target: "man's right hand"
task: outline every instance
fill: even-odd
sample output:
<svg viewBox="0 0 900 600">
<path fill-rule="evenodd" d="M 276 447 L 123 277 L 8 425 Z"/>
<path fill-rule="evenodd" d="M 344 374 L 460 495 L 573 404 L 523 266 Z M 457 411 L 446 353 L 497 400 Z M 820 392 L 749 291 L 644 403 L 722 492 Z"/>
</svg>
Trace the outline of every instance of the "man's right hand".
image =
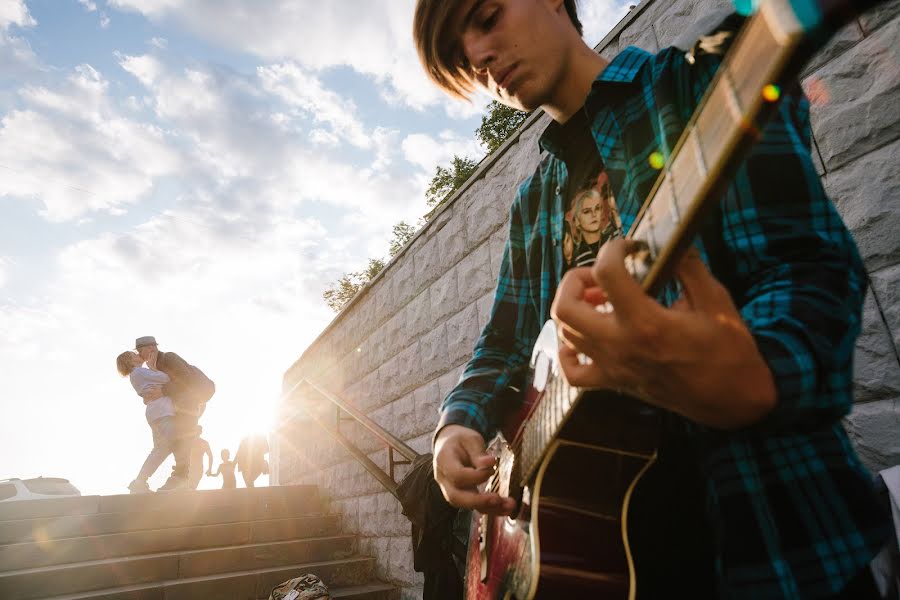
<svg viewBox="0 0 900 600">
<path fill-rule="evenodd" d="M 152 385 L 142 393 L 141 396 L 145 401 L 149 402 L 161 398 L 163 394 L 161 387 L 162 386 Z"/>
<path fill-rule="evenodd" d="M 458 508 L 473 509 L 483 513 L 498 515 L 510 515 L 516 508 L 515 500 L 495 493 L 480 492 L 478 486 L 486 481 L 494 471 L 497 460 L 485 451 L 485 441 L 477 431 L 460 425 L 448 425 L 440 430 L 434 444 L 434 476 L 448 502 Z"/>
</svg>

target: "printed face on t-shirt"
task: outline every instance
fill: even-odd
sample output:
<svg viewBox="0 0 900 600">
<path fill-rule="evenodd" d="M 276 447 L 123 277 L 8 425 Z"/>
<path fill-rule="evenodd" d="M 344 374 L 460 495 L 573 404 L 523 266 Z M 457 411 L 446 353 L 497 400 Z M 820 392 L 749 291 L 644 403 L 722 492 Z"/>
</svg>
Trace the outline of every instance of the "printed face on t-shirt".
<svg viewBox="0 0 900 600">
<path fill-rule="evenodd" d="M 584 185 L 574 187 L 573 193 L 569 194 L 567 210 L 565 215 L 566 227 L 563 248 L 566 267 L 583 266 L 592 263 L 600 247 L 608 239 L 622 236 L 622 225 L 607 174 L 601 165 L 586 181 Z"/>
</svg>

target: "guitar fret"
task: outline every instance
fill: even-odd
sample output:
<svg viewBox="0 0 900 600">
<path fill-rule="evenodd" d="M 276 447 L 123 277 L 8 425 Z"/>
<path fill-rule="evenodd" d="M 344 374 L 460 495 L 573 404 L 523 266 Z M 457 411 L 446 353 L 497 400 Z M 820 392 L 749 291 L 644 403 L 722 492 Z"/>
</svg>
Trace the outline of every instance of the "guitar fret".
<svg viewBox="0 0 900 600">
<path fill-rule="evenodd" d="M 667 192 L 669 193 L 668 204 L 670 208 L 670 213 L 672 216 L 675 223 L 680 223 L 681 219 L 673 178 L 670 170 L 667 169 L 665 173 L 665 180 L 664 185 Z"/>
<path fill-rule="evenodd" d="M 700 176 L 704 179 L 708 177 L 708 170 L 704 154 L 701 146 L 698 132 L 696 128 L 692 127 L 688 135 L 693 149 Z"/>
<path fill-rule="evenodd" d="M 693 157 L 691 152 L 686 152 L 682 151 L 677 153 L 672 162 L 671 171 L 672 169 L 676 193 L 676 199 L 680 206 L 684 207 L 685 211 L 698 200 L 697 196 L 701 189 L 705 179 L 699 172 L 697 164 Z"/>
<path fill-rule="evenodd" d="M 740 123 L 744 121 L 745 117 L 735 86 L 732 80 L 729 65 L 723 65 L 720 68 L 722 75 L 719 84 L 725 95 L 726 104 L 736 123 Z"/>
</svg>

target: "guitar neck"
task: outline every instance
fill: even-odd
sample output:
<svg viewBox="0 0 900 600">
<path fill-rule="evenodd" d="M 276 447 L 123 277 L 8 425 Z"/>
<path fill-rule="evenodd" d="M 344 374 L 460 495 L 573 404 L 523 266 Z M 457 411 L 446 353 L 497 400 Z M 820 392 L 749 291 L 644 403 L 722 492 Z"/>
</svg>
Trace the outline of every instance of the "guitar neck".
<svg viewBox="0 0 900 600">
<path fill-rule="evenodd" d="M 699 108 L 688 123 L 674 149 L 668 154 L 662 149 L 665 161 L 658 180 L 638 214 L 627 237 L 646 243 L 648 250 L 643 267 L 631 270 L 649 294 L 655 294 L 668 280 L 677 261 L 696 235 L 706 211 L 718 198 L 716 191 L 752 141 L 759 136 L 758 122 L 766 104 L 777 102 L 780 91 L 776 84 L 783 80 L 805 32 L 787 0 L 773 0 L 763 3 L 742 29 L 719 69 Z"/>
</svg>

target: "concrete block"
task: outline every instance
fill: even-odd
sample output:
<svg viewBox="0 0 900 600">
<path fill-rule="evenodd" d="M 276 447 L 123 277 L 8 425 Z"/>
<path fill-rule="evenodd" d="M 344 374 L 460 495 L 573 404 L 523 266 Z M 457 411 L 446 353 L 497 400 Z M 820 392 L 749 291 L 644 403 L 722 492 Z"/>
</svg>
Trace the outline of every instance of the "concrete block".
<svg viewBox="0 0 900 600">
<path fill-rule="evenodd" d="M 657 13 L 652 6 L 636 20 L 644 20 L 649 12 L 656 15 L 653 24 L 656 40 L 660 49 L 668 47 L 697 21 L 705 15 L 713 12 L 721 8 L 731 6 L 727 0 L 706 0 L 690 1 L 680 0 L 669 4 L 661 13 Z M 644 39 L 644 35 L 637 31 L 633 31 L 624 39 L 633 39 L 640 42 Z M 629 42 L 629 45 L 636 45 L 643 47 L 640 43 Z M 625 31 L 632 30 L 633 25 L 629 25 Z M 658 1 L 653 4 L 666 4 Z"/>
<path fill-rule="evenodd" d="M 493 290 L 480 298 L 476 303 L 478 315 L 479 338 L 490 319 L 494 303 L 495 291 Z M 473 347 L 470 351 L 470 357 L 474 349 L 474 344 Z"/>
<path fill-rule="evenodd" d="M 827 174 L 824 181 L 826 189 L 853 235 L 868 270 L 875 271 L 887 266 L 900 263 L 900 192 L 900 144 L 899 140 L 874 151 Z"/>
<path fill-rule="evenodd" d="M 427 454 L 432 452 L 431 443 L 434 432 L 432 431 L 411 440 L 407 442 L 409 446 L 419 454 Z"/>
<path fill-rule="evenodd" d="M 390 276 L 394 282 L 394 295 L 397 306 L 405 306 L 415 294 L 416 290 L 414 256 L 407 251 L 393 267 Z"/>
<path fill-rule="evenodd" d="M 468 305 L 473 302 L 486 292 L 492 290 L 495 285 L 495 278 L 491 272 L 490 255 L 490 244 L 485 242 L 466 256 L 458 265 L 458 297 L 460 306 Z"/>
<path fill-rule="evenodd" d="M 492 287 L 496 289 L 496 282 L 499 276 L 505 246 L 509 235 L 507 228 L 500 228 L 491 236 L 489 241 L 490 255 L 490 268 L 493 281 Z"/>
<path fill-rule="evenodd" d="M 896 42 L 900 33 L 900 20 L 895 20 L 876 31 L 804 80 L 804 88 L 808 89 L 814 84 L 820 86 L 819 100 L 811 106 L 811 119 L 814 133 L 827 171 L 831 171 L 884 145 L 900 136 L 900 121 L 896 117 L 896 108 L 900 103 L 900 69 L 895 68 L 900 61 L 900 47 Z"/>
<path fill-rule="evenodd" d="M 436 239 L 433 238 L 422 243 L 416 244 L 416 251 L 414 255 L 416 292 L 428 286 L 442 274 L 440 256 L 440 250 Z"/>
<path fill-rule="evenodd" d="M 442 399 L 445 399 L 452 389 L 456 387 L 464 368 L 464 364 L 447 370 L 439 379 L 439 383 L 440 395 Z"/>
<path fill-rule="evenodd" d="M 467 196 L 465 209 L 466 227 L 466 240 L 469 248 L 473 248 L 479 245 L 500 227 L 506 223 L 509 207 L 512 197 L 505 186 L 501 187 L 494 186 L 492 193 L 476 196 Z"/>
<path fill-rule="evenodd" d="M 421 361 L 421 366 L 419 382 L 430 380 L 448 368 L 448 355 L 446 325 L 441 324 L 421 336 L 419 343 L 419 349 Z"/>
<path fill-rule="evenodd" d="M 371 494 L 358 498 L 359 534 L 365 536 L 374 536 L 379 534 L 379 526 L 377 520 L 377 494 Z"/>
<path fill-rule="evenodd" d="M 844 423 L 860 457 L 869 469 L 875 472 L 900 463 L 900 397 L 856 404 Z"/>
<path fill-rule="evenodd" d="M 431 303 L 431 312 L 432 322 L 438 323 L 449 315 L 454 313 L 460 308 L 461 304 L 458 288 L 458 277 L 457 275 L 459 267 L 453 267 L 429 287 L 429 291 Z"/>
<path fill-rule="evenodd" d="M 418 338 L 421 334 L 429 329 L 434 322 L 431 310 L 430 294 L 428 289 L 425 289 L 408 303 L 405 310 L 406 320 L 405 334 L 410 339 Z"/>
<path fill-rule="evenodd" d="M 395 313 L 397 308 L 394 298 L 393 287 L 393 281 L 388 275 L 378 280 L 371 288 L 369 293 L 370 301 L 367 297 L 366 302 L 374 302 L 374 313 L 376 325 L 383 323 Z"/>
<path fill-rule="evenodd" d="M 872 290 L 868 291 L 864 309 L 862 331 L 857 341 L 854 362 L 855 400 L 866 401 L 890 397 L 900 397 L 900 366 L 894 345 L 881 313 L 875 301 Z"/>
<path fill-rule="evenodd" d="M 415 391 L 405 395 L 392 403 L 394 411 L 391 426 L 389 430 L 400 439 L 404 440 L 418 433 L 417 427 Z"/>
<path fill-rule="evenodd" d="M 471 356 L 473 347 L 480 334 L 478 307 L 476 302 L 472 302 L 457 314 L 448 319 L 446 323 L 448 355 L 450 365 L 466 360 Z"/>
<path fill-rule="evenodd" d="M 392 357 L 398 353 L 409 341 L 405 333 L 406 326 L 405 311 L 401 311 L 389 318 L 384 325 L 380 328 L 384 334 L 384 338 L 381 356 L 384 358 Z"/>
<path fill-rule="evenodd" d="M 387 535 L 396 536 L 405 536 L 408 540 L 411 533 L 411 526 L 410 522 L 402 513 L 402 507 L 397 499 L 390 493 L 385 492 L 377 495 L 377 509 L 378 513 L 377 517 L 380 523 L 381 530 Z M 410 567 L 413 565 L 410 560 Z"/>
<path fill-rule="evenodd" d="M 814 72 L 823 65 L 843 53 L 863 38 L 863 32 L 860 24 L 858 20 L 854 19 L 835 33 L 833 37 L 813 56 L 801 70 L 801 78 L 805 77 Z"/>
<path fill-rule="evenodd" d="M 438 380 L 433 380 L 414 391 L 413 396 L 415 416 L 414 421 L 414 428 L 410 433 L 409 437 L 404 437 L 404 441 L 413 437 L 428 433 L 433 431 L 438 421 L 438 412 L 442 401 Z"/>
<path fill-rule="evenodd" d="M 436 235 L 440 256 L 440 267 L 445 272 L 458 262 L 466 254 L 466 238 L 464 212 L 458 207 L 455 207 L 451 210 L 452 216 L 443 227 Z"/>
<path fill-rule="evenodd" d="M 900 349 L 900 263 L 892 266 L 870 273 L 872 288 L 887 325 L 888 329 L 893 340 L 895 350 Z"/>
<path fill-rule="evenodd" d="M 389 573 L 391 581 L 402 585 L 414 585 L 418 582 L 413 566 L 412 546 L 410 537 L 395 537 L 390 539 L 390 552 Z"/>
</svg>

